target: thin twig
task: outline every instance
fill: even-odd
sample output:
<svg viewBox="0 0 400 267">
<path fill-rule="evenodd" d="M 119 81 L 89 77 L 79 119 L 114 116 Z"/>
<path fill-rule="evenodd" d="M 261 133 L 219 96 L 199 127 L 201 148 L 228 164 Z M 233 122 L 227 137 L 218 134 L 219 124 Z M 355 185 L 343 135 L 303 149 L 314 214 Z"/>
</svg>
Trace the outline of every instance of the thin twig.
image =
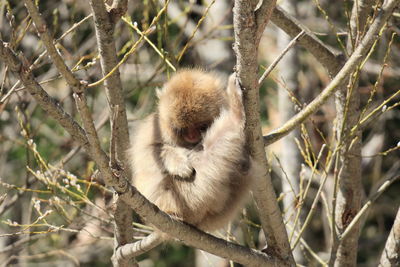
<svg viewBox="0 0 400 267">
<path fill-rule="evenodd" d="M 268 67 L 261 76 L 258 81 L 258 84 L 261 85 L 264 80 L 272 71 L 280 61 L 286 54 L 298 41 L 305 33 L 305 32 L 303 29 L 287 46 L 278 56 Z"/>
<path fill-rule="evenodd" d="M 55 46 L 54 41 L 46 24 L 44 20 L 40 14 L 36 5 L 32 0 L 24 0 L 26 8 L 27 8 L 30 15 L 33 21 L 37 31 L 43 43 L 44 44 L 49 55 L 52 59 L 54 64 L 57 68 L 60 73 L 65 79 L 69 86 L 75 91 L 79 91 L 83 90 L 82 85 L 78 79 L 74 76 L 59 53 Z"/>
<path fill-rule="evenodd" d="M 319 39 L 306 27 L 294 17 L 277 5 L 273 12 L 271 17 L 271 21 L 293 38 L 302 31 L 305 31 L 305 36 L 298 42 L 307 49 L 328 71 L 332 78 L 338 72 L 342 65 L 342 56 L 340 52 L 335 51 L 330 47 L 327 46 Z"/>
<path fill-rule="evenodd" d="M 368 198 L 366 202 L 356 215 L 354 216 L 353 220 L 349 223 L 344 232 L 340 235 L 339 236 L 339 240 L 341 241 L 345 239 L 352 230 L 353 227 L 363 218 L 364 214 L 368 211 L 371 206 L 391 184 L 400 178 L 400 175 L 399 175 L 388 178 L 383 184 L 382 184 L 374 194 L 369 197 Z"/>
</svg>

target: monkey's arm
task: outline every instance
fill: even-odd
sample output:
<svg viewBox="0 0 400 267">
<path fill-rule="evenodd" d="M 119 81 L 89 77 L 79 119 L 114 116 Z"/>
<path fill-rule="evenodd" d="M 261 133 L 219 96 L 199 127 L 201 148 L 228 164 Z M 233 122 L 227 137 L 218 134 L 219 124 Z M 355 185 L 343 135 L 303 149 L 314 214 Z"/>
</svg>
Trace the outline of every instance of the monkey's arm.
<svg viewBox="0 0 400 267">
<path fill-rule="evenodd" d="M 211 126 L 206 135 L 203 142 L 204 150 L 218 150 L 222 149 L 224 153 L 235 147 L 243 147 L 245 139 L 244 136 L 245 116 L 242 98 L 242 92 L 239 85 L 237 86 L 234 74 L 232 74 L 229 78 L 227 89 L 227 93 L 229 102 L 229 109 L 223 109 L 220 115 Z M 227 148 L 223 149 L 224 145 Z"/>
<path fill-rule="evenodd" d="M 248 169 L 244 167 L 249 165 L 249 156 L 245 149 L 245 141 L 244 128 L 245 120 L 243 107 L 241 89 L 234 85 L 234 80 L 231 76 L 228 86 L 227 91 L 229 102 L 229 107 L 223 109 L 219 117 L 215 119 L 213 123 L 208 130 L 203 141 L 203 149 L 190 155 L 192 164 L 196 172 L 196 176 L 191 186 L 190 190 L 191 202 L 197 204 L 200 210 L 206 209 L 208 214 L 214 214 L 208 218 L 204 218 L 205 227 L 216 228 L 221 227 L 228 220 L 232 217 L 246 194 L 249 182 Z"/>
<path fill-rule="evenodd" d="M 227 91 L 229 102 L 229 109 L 223 109 L 220 115 L 214 122 L 208 130 L 204 138 L 203 145 L 203 150 L 195 154 L 196 158 L 192 159 L 192 163 L 198 177 L 205 176 L 210 183 L 209 187 L 213 187 L 212 183 L 225 183 L 232 175 L 236 171 L 240 170 L 240 164 L 248 157 L 245 151 L 245 139 L 244 132 L 245 118 L 242 100 L 242 93 L 240 87 L 235 85 L 235 80 L 232 75 L 229 80 Z M 201 166 L 207 166 L 206 168 Z"/>
</svg>

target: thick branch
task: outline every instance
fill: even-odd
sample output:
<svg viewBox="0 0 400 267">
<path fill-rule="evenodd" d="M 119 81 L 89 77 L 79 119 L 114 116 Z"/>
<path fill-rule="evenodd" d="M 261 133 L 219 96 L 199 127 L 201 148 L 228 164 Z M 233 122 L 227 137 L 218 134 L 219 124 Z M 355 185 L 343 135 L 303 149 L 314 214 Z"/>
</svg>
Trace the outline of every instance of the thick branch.
<svg viewBox="0 0 400 267">
<path fill-rule="evenodd" d="M 399 266 L 400 264 L 400 241 L 399 243 L 400 237 L 400 210 L 399 208 L 394 222 L 388 238 L 386 242 L 386 244 L 381 256 L 379 267 L 388 267 L 388 266 L 392 267 Z"/>
<path fill-rule="evenodd" d="M 360 97 L 358 87 L 358 75 L 349 75 L 348 80 L 348 86 L 344 86 L 336 91 L 335 99 L 337 112 L 336 121 L 337 142 L 342 145 L 339 154 L 340 169 L 338 177 L 339 185 L 339 190 L 337 196 L 334 196 L 336 206 L 333 205 L 334 212 L 332 214 L 339 231 L 341 233 L 352 224 L 351 232 L 347 232 L 345 239 L 340 239 L 337 245 L 336 231 L 332 229 L 332 246 L 330 262 L 331 264 L 336 256 L 335 266 L 354 266 L 357 262 L 358 243 L 360 228 L 360 222 L 353 219 L 358 214 L 361 207 L 361 201 L 363 192 L 361 170 L 361 142 L 362 134 L 360 129 L 352 133 L 351 128 L 357 124 L 360 116 Z M 364 35 L 365 31 L 359 29 L 360 26 L 365 28 L 368 16 L 372 8 L 372 1 L 359 0 L 354 2 L 350 22 L 350 30 L 351 32 L 347 41 L 347 53 L 351 54 L 354 47 Z"/>
<path fill-rule="evenodd" d="M 276 6 L 276 0 L 263 0 L 261 3 L 260 7 L 253 13 L 255 13 L 256 29 L 256 37 L 257 43 L 259 42 L 266 26 L 271 17 L 272 12 L 274 11 L 274 7 Z"/>
<path fill-rule="evenodd" d="M 112 166 L 120 165 L 125 177 L 131 177 L 130 168 L 124 167 L 127 160 L 125 151 L 130 145 L 128 127 L 125 104 L 119 70 L 117 68 L 104 82 L 107 97 L 110 111 L 113 115 L 111 120 L 111 140 L 115 140 L 115 150 L 111 152 Z M 104 1 L 100 0 L 91 0 L 90 4 L 93 11 L 96 32 L 97 42 L 100 54 L 100 60 L 102 71 L 102 75 L 104 76 L 111 72 L 118 63 L 113 33 L 115 24 L 127 10 L 127 0 L 115 0 L 109 14 L 107 11 Z M 117 199 L 116 202 L 116 209 L 114 215 L 116 223 L 116 236 L 119 245 L 124 245 L 133 241 L 132 212 L 128 206 L 123 202 Z M 129 265 L 129 261 L 119 261 L 121 267 Z"/>
<path fill-rule="evenodd" d="M 291 253 L 286 231 L 271 180 L 271 178 L 267 170 L 267 161 L 263 145 L 259 112 L 259 96 L 257 72 L 258 70 L 257 53 L 259 41 L 259 34 L 264 30 L 259 28 L 259 25 L 265 26 L 269 19 L 268 15 L 274 7 L 275 1 L 267 1 L 271 6 L 263 6 L 264 16 L 254 12 L 254 7 L 257 1 L 251 1 L 236 0 L 234 6 L 234 28 L 235 40 L 234 49 L 237 57 L 236 66 L 236 70 L 240 84 L 243 90 L 245 110 L 246 114 L 246 135 L 250 152 L 255 161 L 263 167 L 260 171 L 259 176 L 255 178 L 255 185 L 253 189 L 255 200 L 257 204 L 262 225 L 266 238 L 269 251 L 283 258 L 287 265 L 294 263 L 293 257 Z"/>
<path fill-rule="evenodd" d="M 132 186 L 128 186 L 128 192 L 120 194 L 120 198 L 136 211 L 139 215 L 147 221 L 152 223 L 160 230 L 180 240 L 188 246 L 192 246 L 211 253 L 227 259 L 229 259 L 247 266 L 285 266 L 285 263 L 276 257 L 270 257 L 263 253 L 249 248 L 232 243 L 205 233 L 190 225 L 175 220 L 165 213 L 161 211 L 158 207 L 151 203 Z"/>
<path fill-rule="evenodd" d="M 100 0 L 91 0 L 90 2 L 93 12 L 96 31 L 97 41 L 99 48 L 102 71 L 103 76 L 107 75 L 118 63 L 113 33 L 114 31 L 115 23 L 112 22 L 105 6 L 104 1 Z M 116 150 L 117 158 L 121 161 L 125 161 L 124 155 L 126 150 L 129 146 L 129 139 L 128 126 L 124 98 L 122 90 L 122 83 L 121 83 L 119 70 L 117 69 L 106 79 L 104 85 L 105 85 L 106 93 L 110 108 L 111 113 L 116 105 L 119 108 L 115 120 L 117 127 L 110 127 L 116 129 Z"/>
<path fill-rule="evenodd" d="M 110 9 L 110 14 L 112 22 L 117 22 L 126 12 L 128 8 L 128 0 L 114 0 Z"/>
<path fill-rule="evenodd" d="M 154 232 L 142 239 L 142 240 L 119 247 L 115 253 L 115 259 L 119 262 L 124 261 L 122 260 L 127 259 L 138 256 L 154 248 L 159 245 L 163 242 L 162 234 L 159 232 Z"/>
</svg>

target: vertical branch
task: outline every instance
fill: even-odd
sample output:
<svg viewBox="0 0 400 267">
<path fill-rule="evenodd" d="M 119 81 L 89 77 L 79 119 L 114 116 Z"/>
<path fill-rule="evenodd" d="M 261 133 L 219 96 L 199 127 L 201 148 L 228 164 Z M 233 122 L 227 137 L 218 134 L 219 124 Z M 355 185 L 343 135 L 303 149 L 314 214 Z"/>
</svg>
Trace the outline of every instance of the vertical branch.
<svg viewBox="0 0 400 267">
<path fill-rule="evenodd" d="M 40 14 L 38 9 L 32 0 L 25 0 L 25 4 L 34 23 L 38 33 L 55 65 L 67 82 L 77 96 L 77 105 L 81 113 L 89 143 L 90 153 L 95 159 L 101 170 L 110 171 L 109 162 L 104 162 L 107 158 L 106 154 L 101 150 L 96 131 L 94 127 L 90 112 L 87 109 L 84 95 L 85 83 L 81 83 L 73 74 L 66 64 L 54 45 L 54 41 L 45 22 Z M 129 145 L 129 139 L 127 122 L 121 83 L 118 70 L 117 70 L 105 81 L 107 94 L 111 110 L 114 106 L 118 106 L 118 113 L 111 122 L 117 124 L 112 126 L 113 131 L 112 136 L 116 135 L 115 156 L 116 159 L 125 161 L 124 156 L 124 151 Z M 113 30 L 114 26 L 103 2 L 104 1 L 92 1 L 92 7 L 96 24 L 96 31 L 100 48 L 101 60 L 104 75 L 110 71 L 117 63 L 115 47 L 113 40 Z M 133 237 L 132 218 L 132 212 L 128 206 L 124 203 L 117 201 L 116 215 L 117 235 L 118 243 L 124 244 L 132 241 Z M 121 6 L 125 1 L 118 1 L 116 4 L 118 10 L 124 10 Z M 120 12 L 116 12 L 113 17 L 120 16 Z M 117 167 L 117 161 L 113 164 Z M 130 177 L 125 173 L 124 177 Z M 122 169 L 125 169 L 122 164 Z M 113 176 L 111 174 L 106 176 Z"/>
<path fill-rule="evenodd" d="M 337 141 L 343 145 L 339 153 L 339 191 L 336 199 L 335 218 L 336 224 L 340 233 L 343 232 L 361 208 L 362 189 L 361 174 L 361 142 L 362 134 L 360 129 L 350 138 L 351 128 L 357 124 L 360 116 L 360 97 L 358 87 L 358 79 L 357 75 L 353 75 L 349 78 L 347 87 L 342 87 L 336 92 L 337 126 Z M 354 1 L 351 15 L 350 28 L 351 33 L 347 43 L 348 54 L 352 53 L 364 35 L 365 33 L 365 26 L 374 1 L 368 0 Z M 356 266 L 358 242 L 360 227 L 360 223 L 354 226 L 352 233 L 344 240 L 337 244 L 337 239 L 334 238 L 332 253 L 330 262 L 332 263 L 336 256 L 335 266 Z M 338 248 L 337 256 L 335 252 L 336 247 Z M 331 230 L 335 233 L 335 229 Z"/>
<path fill-rule="evenodd" d="M 92 0 L 90 2 L 93 11 L 97 40 L 99 49 L 102 72 L 103 76 L 111 72 L 118 63 L 114 39 L 115 16 L 110 15 L 117 13 L 108 12 L 104 3 L 104 1 Z M 111 128 L 116 130 L 116 154 L 117 160 L 125 162 L 124 153 L 129 146 L 129 136 L 127 119 L 121 80 L 119 70 L 117 69 L 105 80 L 104 84 L 110 110 L 111 113 L 115 106 L 119 107 L 115 117 L 115 123 L 118 125 L 115 127 L 111 124 Z M 129 171 L 128 167 L 125 171 Z M 114 124 L 113 120 L 110 121 Z"/>
<path fill-rule="evenodd" d="M 110 111 L 113 115 L 110 121 L 112 130 L 111 134 L 113 142 L 111 159 L 116 161 L 109 163 L 113 166 L 122 166 L 122 170 L 125 174 L 124 177 L 131 177 L 130 169 L 123 164 L 127 162 L 125 150 L 130 146 L 127 118 L 119 70 L 117 69 L 104 81 L 105 90 L 107 97 Z M 118 63 L 114 38 L 114 29 L 116 23 L 127 10 L 127 0 L 115 1 L 109 13 L 107 10 L 104 1 L 100 0 L 91 0 L 90 4 L 93 12 L 96 32 L 97 42 L 99 48 L 101 68 L 103 76 L 107 75 Z M 116 207 L 114 213 L 116 225 L 116 231 L 117 246 L 133 242 L 132 212 L 128 205 L 116 198 Z M 128 266 L 133 263 L 128 260 L 119 262 L 114 264 L 121 266 Z"/>
<path fill-rule="evenodd" d="M 368 28 L 368 20 L 371 9 L 373 4 L 378 1 L 374 0 L 358 0 L 354 1 L 350 21 L 350 29 L 351 33 L 347 43 L 347 49 L 350 54 L 359 43 L 361 39 L 364 35 Z"/>
<path fill-rule="evenodd" d="M 257 73 L 258 69 L 257 54 L 259 41 L 262 33 L 272 11 L 275 6 L 275 1 L 263 1 L 260 7 L 256 10 L 257 1 L 250 1 L 236 0 L 234 6 L 234 32 L 235 38 L 234 49 L 237 57 L 236 68 L 238 79 L 244 94 L 244 101 L 246 116 L 246 135 L 250 152 L 255 161 L 263 167 L 256 179 L 253 191 L 256 203 L 258 207 L 263 229 L 265 233 L 268 247 L 268 252 L 281 257 L 289 265 L 294 263 L 289 244 L 286 231 L 278 204 L 276 200 L 276 195 L 273 188 L 270 175 L 267 170 L 267 161 L 264 149 L 259 112 L 259 93 Z"/>
<path fill-rule="evenodd" d="M 389 267 L 399 266 L 400 264 L 400 241 L 399 243 L 400 237 L 400 210 L 399 208 L 394 222 L 385 246 L 382 253 L 379 265 L 379 267 L 384 267 L 391 266 Z"/>
</svg>

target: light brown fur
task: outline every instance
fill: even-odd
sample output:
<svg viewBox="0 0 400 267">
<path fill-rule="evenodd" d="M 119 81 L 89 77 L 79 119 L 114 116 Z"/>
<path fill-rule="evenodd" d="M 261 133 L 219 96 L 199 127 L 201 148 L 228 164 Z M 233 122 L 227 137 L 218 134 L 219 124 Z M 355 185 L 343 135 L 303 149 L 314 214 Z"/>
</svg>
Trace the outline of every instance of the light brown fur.
<svg viewBox="0 0 400 267">
<path fill-rule="evenodd" d="M 133 183 L 139 191 L 162 210 L 186 222 L 205 230 L 215 230 L 224 226 L 232 218 L 243 203 L 251 182 L 251 178 L 255 171 L 255 166 L 245 148 L 245 142 L 244 131 L 245 119 L 240 88 L 234 84 L 234 77 L 230 78 L 227 90 L 223 89 L 220 81 L 213 75 L 200 70 L 185 70 L 178 73 L 169 81 L 159 93 L 159 104 L 157 112 L 142 121 L 135 130 L 132 146 L 128 151 L 134 173 Z M 193 147 L 181 146 L 177 130 L 199 124 L 206 121 L 213 122 L 202 136 L 202 142 Z"/>
</svg>

